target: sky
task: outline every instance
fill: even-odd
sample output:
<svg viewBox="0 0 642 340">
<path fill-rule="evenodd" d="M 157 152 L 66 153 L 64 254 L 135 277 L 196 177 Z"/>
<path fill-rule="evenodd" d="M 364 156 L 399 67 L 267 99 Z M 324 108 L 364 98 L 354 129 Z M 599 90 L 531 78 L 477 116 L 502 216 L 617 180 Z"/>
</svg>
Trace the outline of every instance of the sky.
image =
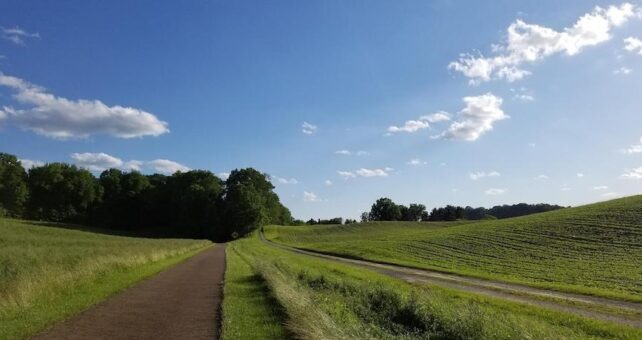
<svg viewBox="0 0 642 340">
<path fill-rule="evenodd" d="M 357 217 L 381 196 L 402 204 L 421 203 L 430 208 L 448 204 L 480 206 L 526 202 L 577 205 L 642 193 L 642 2 L 576 1 L 355 1 L 120 1 L 74 1 L 54 2 L 5 0 L 0 3 L 0 151 L 16 154 L 26 167 L 56 161 L 74 163 L 97 174 L 109 166 L 146 173 L 207 169 L 222 177 L 235 168 L 254 167 L 270 175 L 280 197 L 297 218 Z"/>
</svg>

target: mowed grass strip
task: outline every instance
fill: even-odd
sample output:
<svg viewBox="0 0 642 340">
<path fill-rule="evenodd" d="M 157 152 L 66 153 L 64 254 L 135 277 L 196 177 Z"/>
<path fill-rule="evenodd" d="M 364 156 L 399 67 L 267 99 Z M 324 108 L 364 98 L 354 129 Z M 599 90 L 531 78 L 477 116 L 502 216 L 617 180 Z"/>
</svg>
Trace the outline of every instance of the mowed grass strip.
<svg viewBox="0 0 642 340">
<path fill-rule="evenodd" d="M 226 250 L 226 265 L 224 295 L 222 310 L 222 338 L 231 340 L 240 339 L 286 339 L 291 337 L 285 327 L 286 317 L 284 309 L 273 296 L 265 279 L 253 269 L 251 265 L 242 257 L 237 248 L 237 243 L 230 243 Z"/>
<path fill-rule="evenodd" d="M 272 226 L 264 228 L 268 239 L 296 247 L 359 258 L 455 273 L 489 279 L 494 279 L 565 291 L 636 301 L 642 300 L 642 195 L 573 208 L 503 220 L 445 223 L 423 222 L 380 222 L 335 226 L 313 226 L 293 227 Z"/>
<path fill-rule="evenodd" d="M 234 241 L 235 246 L 251 266 L 265 279 L 274 295 L 287 312 L 288 318 L 287 326 L 297 338 L 312 339 L 475 339 L 640 339 L 642 331 L 633 328 L 584 318 L 579 316 L 538 307 L 431 286 L 412 284 L 362 268 L 295 253 L 265 244 L 255 237 Z"/>
<path fill-rule="evenodd" d="M 0 339 L 19 339 L 28 337 L 59 321 L 93 305 L 147 277 L 182 261 L 212 244 L 207 240 L 148 239 L 106 235 L 83 231 L 37 225 L 28 221 L 0 219 L 0 326 Z"/>
</svg>

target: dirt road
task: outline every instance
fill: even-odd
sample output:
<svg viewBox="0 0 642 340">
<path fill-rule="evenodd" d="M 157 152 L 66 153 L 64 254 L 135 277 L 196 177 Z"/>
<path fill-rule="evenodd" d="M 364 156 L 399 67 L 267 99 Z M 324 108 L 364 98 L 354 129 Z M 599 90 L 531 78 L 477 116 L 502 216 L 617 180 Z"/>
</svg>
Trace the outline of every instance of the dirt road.
<svg viewBox="0 0 642 340">
<path fill-rule="evenodd" d="M 35 339 L 216 339 L 218 335 L 219 310 L 222 299 L 222 286 L 225 269 L 225 244 L 218 244 L 204 251 L 178 265 L 160 273 L 57 325 L 36 336 Z"/>
<path fill-rule="evenodd" d="M 319 257 L 329 260 L 355 265 L 410 282 L 417 283 L 426 283 L 465 291 L 522 303 L 539 306 L 576 314 L 596 319 L 624 324 L 638 328 L 642 328 L 642 303 L 633 302 L 555 291 L 499 281 L 486 280 L 434 271 L 381 263 L 358 259 L 354 259 L 286 246 L 266 239 L 261 232 L 261 239 L 270 245 L 309 256 Z"/>
</svg>

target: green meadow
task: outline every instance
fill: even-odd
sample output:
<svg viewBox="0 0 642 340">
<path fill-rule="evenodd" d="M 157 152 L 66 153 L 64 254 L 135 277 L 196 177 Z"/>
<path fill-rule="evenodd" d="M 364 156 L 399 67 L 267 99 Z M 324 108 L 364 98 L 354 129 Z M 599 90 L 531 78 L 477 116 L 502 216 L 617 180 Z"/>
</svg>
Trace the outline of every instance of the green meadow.
<svg viewBox="0 0 642 340">
<path fill-rule="evenodd" d="M 211 242 L 200 240 L 152 239 L 107 235 L 88 231 L 68 229 L 63 225 L 48 226 L 20 220 L 0 219 L 0 326 L 0 339 L 16 339 L 28 337 L 54 323 L 91 306 L 145 278 L 178 263 L 205 248 L 211 246 Z"/>
<path fill-rule="evenodd" d="M 429 269 L 490 279 L 494 279 L 565 291 L 637 301 L 642 301 L 642 200 L 642 196 L 634 196 L 595 204 L 502 220 L 449 222 L 374 222 L 359 224 L 324 226 L 270 226 L 265 228 L 266 237 L 273 241 L 300 248 L 364 259 Z"/>
</svg>

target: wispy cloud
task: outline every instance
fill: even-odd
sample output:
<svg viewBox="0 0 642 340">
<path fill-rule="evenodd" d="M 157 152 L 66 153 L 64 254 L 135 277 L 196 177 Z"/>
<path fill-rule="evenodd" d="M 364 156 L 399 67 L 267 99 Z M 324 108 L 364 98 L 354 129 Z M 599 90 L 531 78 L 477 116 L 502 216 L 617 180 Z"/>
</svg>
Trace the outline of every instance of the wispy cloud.
<svg viewBox="0 0 642 340">
<path fill-rule="evenodd" d="M 492 46 L 496 55 L 492 57 L 486 57 L 482 55 L 462 54 L 458 60 L 450 63 L 448 68 L 461 73 L 468 78 L 471 85 L 496 79 L 502 79 L 511 82 L 521 79 L 531 74 L 531 72 L 522 68 L 524 64 L 537 62 L 555 54 L 576 55 L 587 47 L 599 45 L 611 39 L 613 28 L 621 26 L 635 16 L 636 7 L 628 2 L 618 6 L 611 6 L 607 8 L 595 7 L 594 10 L 581 16 L 573 26 L 565 28 L 561 31 L 535 24 L 530 24 L 518 19 L 507 28 L 507 37 L 505 42 Z"/>
<path fill-rule="evenodd" d="M 502 175 L 499 172 L 495 171 L 486 172 L 480 171 L 482 172 L 473 172 L 469 173 L 469 178 L 473 180 L 477 180 L 486 177 L 498 177 Z"/>
<path fill-rule="evenodd" d="M 6 40 L 10 41 L 18 45 L 25 45 L 25 39 L 40 39 L 40 34 L 36 32 L 32 33 L 18 27 L 8 28 L 0 27 L 0 29 L 2 32 L 2 38 Z"/>
<path fill-rule="evenodd" d="M 596 186 L 592 187 L 592 191 L 593 190 L 599 191 L 608 190 L 609 187 L 605 185 L 599 185 L 601 186 Z"/>
<path fill-rule="evenodd" d="M 628 154 L 642 153 L 642 136 L 640 139 L 640 143 L 631 145 L 627 148 L 622 150 L 623 153 Z"/>
<path fill-rule="evenodd" d="M 131 138 L 149 136 L 157 136 L 169 132 L 166 122 L 160 120 L 153 114 L 139 109 L 117 105 L 110 107 L 98 100 L 71 100 L 50 94 L 43 88 L 16 77 L 8 76 L 0 73 L 0 86 L 4 86 L 16 91 L 13 97 L 19 102 L 30 107 L 23 109 L 16 109 L 6 106 L 0 110 L 6 117 L 24 129 L 49 137 L 62 139 L 77 138 L 85 138 L 95 134 L 105 134 L 121 138 Z"/>
<path fill-rule="evenodd" d="M 633 71 L 632 69 L 625 67 L 621 67 L 613 71 L 613 74 L 618 75 L 628 75 L 632 73 Z"/>
<path fill-rule="evenodd" d="M 309 135 L 314 134 L 317 130 L 317 126 L 311 124 L 307 122 L 303 122 L 302 126 L 302 132 Z"/>
<path fill-rule="evenodd" d="M 425 161 L 420 160 L 422 159 L 414 158 L 407 162 L 408 165 L 418 166 L 419 165 L 425 165 L 429 162 Z"/>
<path fill-rule="evenodd" d="M 294 178 L 288 178 L 290 179 L 275 176 L 274 178 L 278 183 L 283 184 L 298 184 L 298 180 Z"/>
<path fill-rule="evenodd" d="M 401 126 L 388 126 L 388 133 L 398 133 L 400 132 L 413 133 L 418 131 L 429 127 L 429 123 L 427 121 L 417 120 L 408 120 Z"/>
<path fill-rule="evenodd" d="M 503 194 L 508 190 L 501 188 L 491 188 L 484 191 L 486 192 L 483 192 L 487 195 L 499 195 Z"/>
<path fill-rule="evenodd" d="M 642 167 L 637 167 L 639 168 L 629 169 L 625 170 L 625 171 L 621 176 L 621 178 L 638 180 L 642 179 Z"/>
<path fill-rule="evenodd" d="M 310 192 L 304 191 L 303 196 L 304 203 L 305 202 L 320 202 L 325 201 L 317 196 L 314 192 Z"/>
<path fill-rule="evenodd" d="M 389 173 L 395 169 L 389 168 L 391 167 L 387 167 L 382 169 L 378 168 L 372 169 L 362 168 L 352 171 L 336 171 L 343 179 L 347 179 L 359 177 L 367 177 L 365 178 L 374 177 L 385 177 L 389 176 Z"/>
</svg>

